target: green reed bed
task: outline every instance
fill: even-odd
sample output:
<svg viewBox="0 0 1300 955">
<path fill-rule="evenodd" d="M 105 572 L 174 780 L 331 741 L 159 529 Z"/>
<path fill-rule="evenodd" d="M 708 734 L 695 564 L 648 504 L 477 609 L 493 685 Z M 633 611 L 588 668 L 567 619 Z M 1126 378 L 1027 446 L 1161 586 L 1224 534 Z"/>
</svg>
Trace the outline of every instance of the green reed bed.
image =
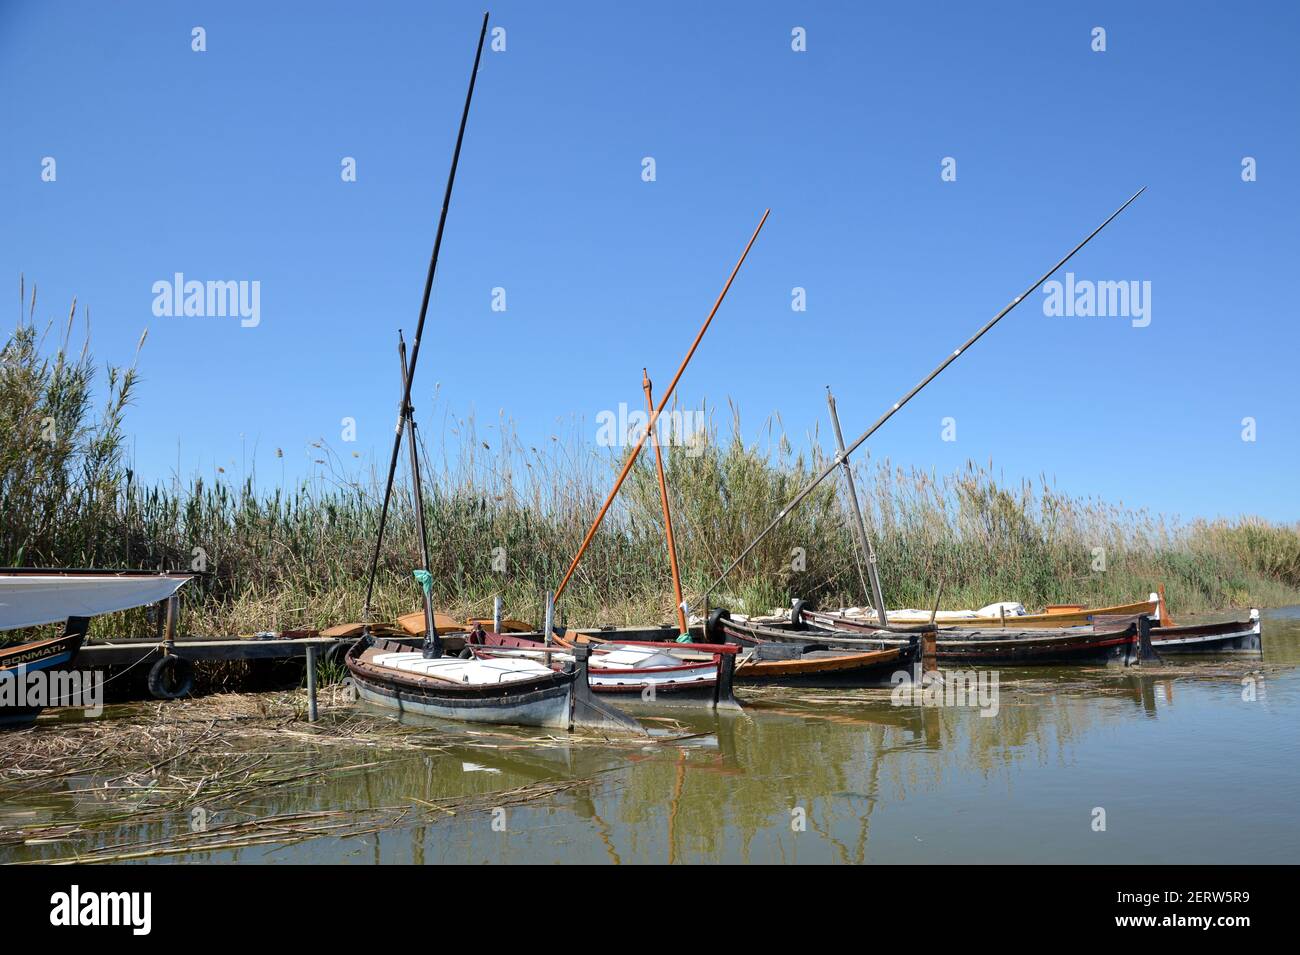
<svg viewBox="0 0 1300 955">
<path fill-rule="evenodd" d="M 128 468 L 124 427 L 138 373 L 134 366 L 98 375 L 73 308 L 65 322 L 35 325 L 35 292 L 0 354 L 0 562 L 16 565 L 203 568 L 210 572 L 184 591 L 182 627 L 187 633 L 220 634 L 324 625 L 360 619 L 384 476 L 357 476 L 324 444 L 313 477 L 289 488 L 195 477 L 187 485 L 144 485 Z M 863 458 L 858 470 L 859 491 L 873 531 L 889 605 L 929 606 L 942 579 L 945 606 L 977 606 L 998 599 L 1016 599 L 1033 608 L 1052 602 L 1116 603 L 1141 598 L 1162 582 L 1175 612 L 1300 602 L 1300 529 L 1252 519 L 1189 524 L 1062 493 L 1045 480 L 1008 484 L 989 467 L 973 464 L 943 476 Z M 522 444 L 503 420 L 488 443 L 470 420 L 454 422 L 422 446 L 436 605 L 454 615 L 490 613 L 493 595 L 503 595 L 509 615 L 537 622 L 545 590 L 557 586 L 622 461 L 622 450 L 593 447 L 586 435 L 556 436 L 539 448 Z M 795 453 L 776 420 L 769 420 L 758 441 L 744 441 L 735 409 L 728 427 L 664 449 L 685 589 L 696 606 L 702 590 L 826 461 Z M 673 614 L 653 456 L 647 448 L 565 594 L 561 611 L 572 624 L 668 622 Z M 799 595 L 826 606 L 865 603 L 857 553 L 840 484 L 829 480 L 737 569 L 713 603 L 764 612 Z M 419 555 L 408 487 L 399 481 L 376 586 L 375 611 L 386 618 L 415 609 L 419 595 L 410 574 Z M 101 621 L 100 635 L 147 632 L 143 610 Z"/>
</svg>

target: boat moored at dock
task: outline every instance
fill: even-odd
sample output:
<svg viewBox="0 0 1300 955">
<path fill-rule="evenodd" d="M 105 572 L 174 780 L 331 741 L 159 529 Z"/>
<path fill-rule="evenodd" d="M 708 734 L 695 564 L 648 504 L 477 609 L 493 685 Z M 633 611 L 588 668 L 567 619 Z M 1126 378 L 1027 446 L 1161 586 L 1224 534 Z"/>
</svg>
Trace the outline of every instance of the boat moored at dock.
<svg viewBox="0 0 1300 955">
<path fill-rule="evenodd" d="M 555 669 L 535 660 L 503 658 L 483 660 L 444 656 L 431 658 L 407 642 L 366 635 L 357 641 L 344 658 L 360 699 L 406 713 L 471 722 L 543 727 L 567 730 L 588 729 L 644 735 L 645 731 L 637 722 L 616 709 L 592 698 L 587 682 L 588 649 L 577 648 L 570 669 Z"/>
</svg>

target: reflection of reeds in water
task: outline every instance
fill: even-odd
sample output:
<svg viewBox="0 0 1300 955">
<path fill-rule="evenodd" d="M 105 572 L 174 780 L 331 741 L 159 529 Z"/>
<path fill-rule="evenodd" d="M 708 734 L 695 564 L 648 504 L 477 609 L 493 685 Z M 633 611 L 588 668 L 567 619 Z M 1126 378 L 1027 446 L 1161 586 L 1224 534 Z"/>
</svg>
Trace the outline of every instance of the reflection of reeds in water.
<svg viewBox="0 0 1300 955">
<path fill-rule="evenodd" d="M 135 369 L 110 370 L 103 412 L 93 411 L 94 365 L 87 351 L 72 344 L 71 322 L 52 346 L 28 318 L 8 338 L 0 365 L 0 414 L 7 423 L 0 442 L 0 561 L 7 564 L 189 568 L 200 547 L 212 576 L 185 589 L 182 627 L 189 633 L 219 634 L 322 625 L 359 618 L 384 476 L 358 476 L 322 441 L 313 476 L 294 487 L 260 488 L 254 475 L 233 483 L 220 473 L 166 486 L 142 486 L 125 464 L 123 418 L 136 381 Z M 945 605 L 977 606 L 996 599 L 1017 599 L 1034 608 L 1049 602 L 1117 603 L 1140 598 L 1163 582 L 1175 612 L 1244 604 L 1272 605 L 1300 600 L 1300 533 L 1259 521 L 1180 525 L 1140 512 L 1062 494 L 1044 480 L 1007 486 L 990 467 L 971 465 L 945 477 L 863 460 L 860 479 L 890 605 L 927 606 L 942 577 Z M 492 595 L 503 594 L 509 615 L 537 621 L 543 592 L 558 583 L 610 484 L 620 452 L 594 448 L 578 429 L 535 446 L 522 444 L 504 418 L 484 439 L 472 419 L 449 419 L 438 433 L 427 416 L 423 450 L 437 605 L 455 615 L 490 613 Z M 665 448 L 685 588 L 692 599 L 824 462 L 796 454 L 773 419 L 758 444 L 744 442 L 734 414 L 728 437 L 711 424 L 703 439 Z M 645 454 L 567 591 L 561 609 L 571 623 L 646 623 L 672 619 L 653 457 Z M 855 548 L 841 494 L 829 481 L 753 553 L 713 602 L 766 611 L 796 595 L 831 605 L 864 603 Z M 410 497 L 399 487 L 377 583 L 376 611 L 386 618 L 413 609 L 419 596 L 409 572 L 419 562 Z M 100 634 L 147 633 L 142 610 L 96 623 Z M 1105 549 L 1105 573 L 1092 570 L 1097 547 Z"/>
</svg>

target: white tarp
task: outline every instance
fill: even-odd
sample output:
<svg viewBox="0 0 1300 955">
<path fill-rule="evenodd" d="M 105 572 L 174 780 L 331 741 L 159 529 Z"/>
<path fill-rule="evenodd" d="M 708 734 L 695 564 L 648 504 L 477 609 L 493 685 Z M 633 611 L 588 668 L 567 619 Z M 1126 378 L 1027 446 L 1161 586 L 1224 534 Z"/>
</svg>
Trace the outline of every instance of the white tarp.
<svg viewBox="0 0 1300 955">
<path fill-rule="evenodd" d="M 1027 612 L 1023 604 L 1013 601 L 1004 601 L 987 605 L 975 610 L 940 610 L 935 617 L 937 622 L 960 622 L 967 619 L 1009 617 L 1024 616 Z M 907 623 L 928 622 L 933 610 L 906 608 L 886 611 L 889 619 L 892 623 Z M 847 616 L 875 619 L 876 614 L 873 608 L 845 608 L 842 612 Z"/>
<path fill-rule="evenodd" d="M 154 603 L 169 597 L 188 581 L 189 576 L 86 574 L 68 575 L 0 574 L 0 631 L 22 628 L 63 621 L 72 616 L 90 617 Z"/>
</svg>

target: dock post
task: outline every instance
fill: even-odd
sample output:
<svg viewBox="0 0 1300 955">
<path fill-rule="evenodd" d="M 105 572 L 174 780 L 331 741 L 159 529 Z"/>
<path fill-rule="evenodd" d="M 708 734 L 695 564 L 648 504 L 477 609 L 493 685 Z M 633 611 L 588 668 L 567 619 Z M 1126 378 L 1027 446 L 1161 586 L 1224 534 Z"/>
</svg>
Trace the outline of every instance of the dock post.
<svg viewBox="0 0 1300 955">
<path fill-rule="evenodd" d="M 494 597 L 493 620 L 493 632 L 498 634 L 502 632 L 503 611 L 503 601 L 502 596 L 498 595 Z"/>
<path fill-rule="evenodd" d="M 937 630 L 932 627 L 923 631 L 920 635 L 922 666 L 922 673 L 937 671 Z"/>
<path fill-rule="evenodd" d="M 179 595 L 174 594 L 166 599 L 163 641 L 164 656 L 174 652 L 179 612 Z"/>
<path fill-rule="evenodd" d="M 317 657 L 316 647 L 309 645 L 306 649 L 306 668 L 308 707 L 308 722 L 316 722 L 318 717 L 317 696 L 317 675 L 316 671 Z"/>
<path fill-rule="evenodd" d="M 555 605 L 553 592 L 547 591 L 545 600 L 544 627 L 544 643 L 549 646 L 552 642 L 552 636 L 554 624 L 554 619 Z"/>
</svg>

